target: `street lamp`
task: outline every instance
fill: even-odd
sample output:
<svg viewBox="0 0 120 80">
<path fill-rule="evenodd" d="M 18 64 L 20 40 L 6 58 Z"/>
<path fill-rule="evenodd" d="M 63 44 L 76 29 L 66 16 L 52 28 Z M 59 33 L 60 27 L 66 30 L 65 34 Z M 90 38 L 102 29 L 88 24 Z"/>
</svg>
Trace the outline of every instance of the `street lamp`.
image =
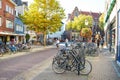
<svg viewBox="0 0 120 80">
<path fill-rule="evenodd" d="M 88 20 L 86 18 L 85 23 L 85 25 L 88 26 Z"/>
</svg>

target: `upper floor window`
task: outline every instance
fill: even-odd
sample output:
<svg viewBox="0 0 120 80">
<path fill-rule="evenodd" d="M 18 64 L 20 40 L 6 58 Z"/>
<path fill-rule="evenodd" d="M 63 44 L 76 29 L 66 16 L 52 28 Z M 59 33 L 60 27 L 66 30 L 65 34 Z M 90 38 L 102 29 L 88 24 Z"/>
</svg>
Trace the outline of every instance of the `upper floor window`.
<svg viewBox="0 0 120 80">
<path fill-rule="evenodd" d="M 6 20 L 6 27 L 9 28 L 13 29 L 13 22 L 9 20 Z"/>
<path fill-rule="evenodd" d="M 12 8 L 8 5 L 6 5 L 6 12 L 11 13 L 13 16 L 14 12 L 13 8 Z"/>
<path fill-rule="evenodd" d="M 0 16 L 0 26 L 2 26 L 2 18 Z"/>
<path fill-rule="evenodd" d="M 6 11 L 9 12 L 9 7 L 10 6 L 6 5 Z"/>
<path fill-rule="evenodd" d="M 14 11 L 15 10 L 11 9 L 11 13 L 13 16 L 14 12 Z"/>
<path fill-rule="evenodd" d="M 16 24 L 16 31 L 20 31 L 23 32 L 23 26 L 22 26 L 18 24 Z"/>
<path fill-rule="evenodd" d="M 2 8 L 2 1 L 0 0 L 0 8 Z"/>
</svg>

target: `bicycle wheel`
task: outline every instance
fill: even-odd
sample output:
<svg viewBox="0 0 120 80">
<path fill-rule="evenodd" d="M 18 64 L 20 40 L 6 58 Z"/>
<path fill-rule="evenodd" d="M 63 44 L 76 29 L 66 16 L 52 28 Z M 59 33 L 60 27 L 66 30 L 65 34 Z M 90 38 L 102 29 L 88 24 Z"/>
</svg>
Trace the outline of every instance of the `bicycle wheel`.
<svg viewBox="0 0 120 80">
<path fill-rule="evenodd" d="M 65 61 L 66 60 L 60 59 L 55 59 L 54 57 L 52 64 L 52 70 L 56 73 L 60 74 L 65 72 L 65 66 L 66 68 Z"/>
<path fill-rule="evenodd" d="M 79 66 L 82 67 L 80 66 L 84 67 L 80 70 L 80 74 L 83 75 L 88 75 L 92 70 L 92 64 L 87 60 L 85 60 L 85 65 L 82 66 L 82 65 Z"/>
</svg>

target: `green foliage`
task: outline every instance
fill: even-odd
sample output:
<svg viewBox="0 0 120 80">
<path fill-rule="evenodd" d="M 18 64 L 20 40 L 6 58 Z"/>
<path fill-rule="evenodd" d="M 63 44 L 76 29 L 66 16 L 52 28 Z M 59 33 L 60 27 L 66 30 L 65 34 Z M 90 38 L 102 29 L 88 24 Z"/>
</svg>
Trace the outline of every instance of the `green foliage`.
<svg viewBox="0 0 120 80">
<path fill-rule="evenodd" d="M 81 29 L 87 27 L 92 27 L 93 21 L 93 20 L 92 16 L 88 15 L 84 15 L 82 14 L 80 15 L 79 16 L 74 18 L 74 21 L 71 21 L 67 23 L 66 29 L 69 29 L 67 30 L 72 29 L 73 29 L 77 31 L 83 30 Z M 87 19 L 88 25 L 85 24 L 85 22 Z"/>
<path fill-rule="evenodd" d="M 60 28 L 62 24 L 61 21 L 62 23 L 62 19 L 66 18 L 65 17 L 64 9 L 62 8 L 57 0 L 34 0 L 34 1 L 29 7 L 28 11 L 25 11 L 24 15 L 21 15 L 21 18 L 24 23 L 25 24 L 29 26 L 29 29 L 34 30 L 36 32 L 42 32 L 44 34 L 44 42 L 46 42 L 45 40 L 46 40 L 45 38 L 48 30 L 50 33 L 55 33 L 53 32 L 59 31 Z M 46 43 L 43 44 L 46 45 Z"/>
<path fill-rule="evenodd" d="M 99 26 L 101 30 L 104 30 L 104 14 L 102 14 L 99 19 Z"/>
</svg>

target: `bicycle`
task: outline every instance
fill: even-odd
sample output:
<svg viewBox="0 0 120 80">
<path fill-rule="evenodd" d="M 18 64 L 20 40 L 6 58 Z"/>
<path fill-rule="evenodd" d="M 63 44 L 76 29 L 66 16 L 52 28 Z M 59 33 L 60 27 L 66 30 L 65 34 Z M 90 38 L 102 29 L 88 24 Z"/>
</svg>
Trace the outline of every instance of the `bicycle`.
<svg viewBox="0 0 120 80">
<path fill-rule="evenodd" d="M 73 71 L 79 75 L 81 74 L 82 75 L 88 75 L 92 70 L 92 65 L 89 61 L 84 58 L 81 57 L 83 56 L 77 55 L 77 51 L 76 53 L 75 49 L 62 49 L 59 54 L 58 54 L 53 58 L 52 67 L 53 71 L 56 73 L 60 74 L 65 72 L 66 71 Z"/>
</svg>

